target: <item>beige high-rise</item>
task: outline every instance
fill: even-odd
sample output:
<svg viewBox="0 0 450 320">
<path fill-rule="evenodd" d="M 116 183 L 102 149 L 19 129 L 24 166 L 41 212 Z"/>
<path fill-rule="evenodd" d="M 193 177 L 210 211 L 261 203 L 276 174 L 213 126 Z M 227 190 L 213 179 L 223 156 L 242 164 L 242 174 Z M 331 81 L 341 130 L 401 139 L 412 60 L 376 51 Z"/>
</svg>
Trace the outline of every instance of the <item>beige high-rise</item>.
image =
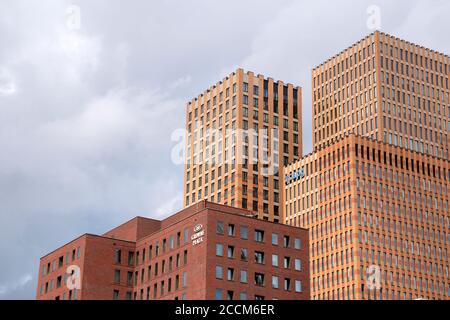
<svg viewBox="0 0 450 320">
<path fill-rule="evenodd" d="M 449 264 L 450 238 L 449 194 L 450 182 L 450 163 L 448 159 L 450 114 L 449 86 L 450 60 L 448 56 L 410 43 L 376 31 L 314 69 L 312 73 L 313 100 L 313 132 L 314 152 L 285 167 L 285 205 L 283 223 L 310 229 L 310 249 L 311 299 L 377 299 L 388 300 L 411 299 L 450 299 Z"/>
<path fill-rule="evenodd" d="M 187 104 L 186 117 L 186 157 L 184 187 L 184 206 L 187 207 L 203 199 L 222 204 L 252 210 L 262 219 L 278 222 L 281 218 L 283 205 L 282 194 L 283 181 L 282 174 L 283 166 L 298 159 L 302 153 L 301 116 L 302 112 L 301 95 L 301 88 L 239 69 L 214 85 Z"/>
<path fill-rule="evenodd" d="M 450 57 L 446 55 L 379 32 L 375 32 L 313 69 L 312 75 L 313 101 L 313 143 L 315 148 L 327 146 L 344 134 L 353 133 L 374 138 L 380 141 L 441 158 L 448 159 L 449 142 L 448 135 L 450 123 L 449 91 Z"/>
</svg>

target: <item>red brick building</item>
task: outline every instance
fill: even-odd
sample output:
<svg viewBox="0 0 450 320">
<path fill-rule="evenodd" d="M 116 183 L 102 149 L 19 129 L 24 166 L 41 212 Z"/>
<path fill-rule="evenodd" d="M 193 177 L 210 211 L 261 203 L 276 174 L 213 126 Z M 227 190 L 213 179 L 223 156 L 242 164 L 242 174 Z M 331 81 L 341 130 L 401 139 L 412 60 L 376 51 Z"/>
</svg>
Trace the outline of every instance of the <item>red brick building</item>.
<svg viewBox="0 0 450 320">
<path fill-rule="evenodd" d="M 250 211 L 202 201 L 176 214 L 161 221 L 138 217 L 100 236 L 85 234 L 41 258 L 37 294 L 37 300 L 54 299 L 79 299 L 83 300 L 100 299 L 158 300 L 167 299 L 211 300 L 216 299 L 250 300 L 257 299 L 283 299 L 294 300 L 309 299 L 309 277 L 308 230 L 256 219 Z"/>
</svg>

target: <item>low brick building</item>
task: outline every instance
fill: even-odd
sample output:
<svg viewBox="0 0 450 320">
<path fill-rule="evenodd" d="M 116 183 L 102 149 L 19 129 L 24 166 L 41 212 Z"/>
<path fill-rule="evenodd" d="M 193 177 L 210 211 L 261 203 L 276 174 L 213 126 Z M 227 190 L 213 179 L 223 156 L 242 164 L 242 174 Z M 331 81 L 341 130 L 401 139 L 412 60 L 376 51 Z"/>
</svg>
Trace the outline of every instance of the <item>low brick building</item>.
<svg viewBox="0 0 450 320">
<path fill-rule="evenodd" d="M 127 299 L 144 300 L 175 299 L 203 300 L 224 299 L 242 300 L 265 299 L 281 299 L 296 300 L 309 299 L 309 281 L 308 230 L 255 219 L 252 212 L 203 201 L 161 221 L 138 217 L 100 236 L 85 234 L 41 258 L 37 294 L 37 299 L 80 299 L 84 300 L 99 299 Z"/>
</svg>

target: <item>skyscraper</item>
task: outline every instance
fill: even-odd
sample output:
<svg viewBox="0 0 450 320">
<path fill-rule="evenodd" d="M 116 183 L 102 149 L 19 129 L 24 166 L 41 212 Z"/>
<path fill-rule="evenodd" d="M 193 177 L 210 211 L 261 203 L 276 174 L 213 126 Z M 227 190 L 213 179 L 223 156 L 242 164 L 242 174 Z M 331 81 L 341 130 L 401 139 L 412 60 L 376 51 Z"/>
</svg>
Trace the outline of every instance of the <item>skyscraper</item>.
<svg viewBox="0 0 450 320">
<path fill-rule="evenodd" d="M 314 69 L 312 73 L 313 101 L 313 138 L 314 152 L 285 167 L 285 205 L 283 223 L 310 228 L 311 299 L 450 299 L 449 264 L 450 233 L 449 200 L 450 164 L 448 158 L 448 133 L 450 121 L 449 86 L 450 60 L 447 56 L 379 32 L 375 32 Z"/>
<path fill-rule="evenodd" d="M 362 136 L 368 136 L 387 143 L 443 158 L 448 159 L 449 141 L 448 136 L 450 121 L 449 91 L 450 57 L 446 55 L 379 32 L 375 32 L 313 69 L 312 75 L 313 101 L 313 143 L 315 148 L 328 145 L 344 134 L 352 132 Z"/>
<path fill-rule="evenodd" d="M 383 300 L 416 299 L 450 299 L 449 261 L 450 233 L 449 199 L 450 177 L 450 161 L 351 134 L 330 146 L 320 149 L 285 168 L 286 197 L 284 222 L 290 225 L 308 228 L 310 232 L 310 249 L 311 299 L 372 299 Z"/>
<path fill-rule="evenodd" d="M 283 201 L 281 195 L 283 181 L 280 176 L 283 166 L 299 158 L 302 152 L 301 117 L 302 112 L 301 97 L 301 88 L 288 84 L 239 69 L 204 92 L 187 104 L 186 117 L 186 154 L 184 196 L 184 207 L 205 199 L 218 203 L 251 210 L 257 214 L 259 218 L 276 222 L 280 220 Z"/>
</svg>

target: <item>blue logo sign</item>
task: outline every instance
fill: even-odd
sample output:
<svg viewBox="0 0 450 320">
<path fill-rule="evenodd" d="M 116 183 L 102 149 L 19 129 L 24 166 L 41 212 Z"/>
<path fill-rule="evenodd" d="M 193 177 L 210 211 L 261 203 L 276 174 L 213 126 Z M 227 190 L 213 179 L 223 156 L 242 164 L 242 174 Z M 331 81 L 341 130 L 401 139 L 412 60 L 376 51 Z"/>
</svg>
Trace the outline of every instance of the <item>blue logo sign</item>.
<svg viewBox="0 0 450 320">
<path fill-rule="evenodd" d="M 301 168 L 293 172 L 288 175 L 285 176 L 285 181 L 286 185 L 292 182 L 292 180 L 297 180 L 302 178 L 306 176 L 305 175 L 304 168 Z"/>
</svg>

